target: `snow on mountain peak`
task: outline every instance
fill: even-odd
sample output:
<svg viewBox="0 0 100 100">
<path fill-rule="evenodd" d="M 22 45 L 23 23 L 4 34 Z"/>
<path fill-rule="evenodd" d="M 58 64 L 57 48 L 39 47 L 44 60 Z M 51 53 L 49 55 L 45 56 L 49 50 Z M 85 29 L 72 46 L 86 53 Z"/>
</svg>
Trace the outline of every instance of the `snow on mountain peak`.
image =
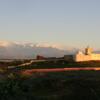
<svg viewBox="0 0 100 100">
<path fill-rule="evenodd" d="M 0 41 L 0 46 L 3 47 L 7 47 L 11 45 L 12 43 L 13 42 L 4 41 Z"/>
<path fill-rule="evenodd" d="M 56 44 L 46 43 L 42 42 L 44 43 L 38 43 L 24 42 L 18 42 L 4 41 L 0 41 L 0 47 L 6 47 L 18 45 L 20 46 L 27 47 L 27 46 L 30 47 L 35 47 L 33 46 L 38 47 L 43 47 L 47 48 L 48 47 L 55 48 L 63 50 L 64 48 L 65 47 L 60 44 Z"/>
</svg>

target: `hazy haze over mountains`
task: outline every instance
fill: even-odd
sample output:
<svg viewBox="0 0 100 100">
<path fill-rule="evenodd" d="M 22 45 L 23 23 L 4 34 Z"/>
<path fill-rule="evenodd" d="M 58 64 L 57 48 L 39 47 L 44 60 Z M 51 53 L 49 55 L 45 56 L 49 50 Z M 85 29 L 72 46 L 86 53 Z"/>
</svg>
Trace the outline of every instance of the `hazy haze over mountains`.
<svg viewBox="0 0 100 100">
<path fill-rule="evenodd" d="M 17 59 L 22 58 L 20 59 L 27 58 L 34 58 L 37 56 L 35 55 L 40 55 L 48 57 L 61 57 L 66 54 L 71 54 L 76 52 L 78 50 L 75 48 L 69 47 L 65 47 L 61 45 L 57 44 L 40 43 L 36 43 L 24 42 L 14 42 L 4 41 L 0 41 L 0 59 L 7 59 L 5 58 L 9 59 L 7 58 L 12 59 Z"/>
</svg>

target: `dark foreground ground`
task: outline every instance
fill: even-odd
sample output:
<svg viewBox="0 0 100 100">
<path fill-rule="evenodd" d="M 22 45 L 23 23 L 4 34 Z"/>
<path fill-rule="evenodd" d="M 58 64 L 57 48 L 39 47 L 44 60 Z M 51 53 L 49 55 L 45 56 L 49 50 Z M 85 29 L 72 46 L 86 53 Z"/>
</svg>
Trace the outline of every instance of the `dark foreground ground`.
<svg viewBox="0 0 100 100">
<path fill-rule="evenodd" d="M 77 68 L 75 67 L 84 68 L 89 67 L 91 68 L 96 67 L 100 67 L 100 61 L 94 61 L 90 62 L 81 62 L 77 63 L 73 62 L 46 62 L 34 63 L 31 65 L 21 67 L 16 66 L 22 63 L 22 62 L 5 63 L 3 62 L 0 63 L 0 100 L 100 100 L 100 71 L 77 71 L 56 72 L 45 72 L 47 73 L 41 72 L 35 72 L 30 74 L 24 73 L 25 74 L 20 73 L 21 71 L 26 70 L 32 70 L 36 68 L 38 69 L 43 68 L 41 69 L 50 68 Z M 8 66 L 14 66 L 16 67 L 12 69 L 8 69 Z"/>
<path fill-rule="evenodd" d="M 67 72 L 59 72 L 41 73 L 33 73 L 33 75 L 29 76 L 24 76 L 20 74 L 13 73 L 9 73 L 9 75 L 4 78 L 3 77 L 0 81 L 0 100 L 100 100 L 100 71 L 69 71 Z"/>
</svg>

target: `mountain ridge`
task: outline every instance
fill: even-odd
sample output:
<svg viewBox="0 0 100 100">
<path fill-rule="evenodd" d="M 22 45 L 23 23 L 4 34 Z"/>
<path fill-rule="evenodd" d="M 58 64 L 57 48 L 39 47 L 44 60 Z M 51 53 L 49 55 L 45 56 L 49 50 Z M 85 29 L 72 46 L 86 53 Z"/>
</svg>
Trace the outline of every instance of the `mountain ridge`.
<svg viewBox="0 0 100 100">
<path fill-rule="evenodd" d="M 35 58 L 37 54 L 38 55 L 41 55 L 47 57 L 62 57 L 67 54 L 71 54 L 75 53 L 78 49 L 70 47 L 67 47 L 69 48 L 65 50 L 64 48 L 65 47 L 58 44 L 41 43 L 23 42 L 18 42 L 4 41 L 0 41 L 0 59 L 9 59 L 7 58 L 14 59 L 22 59 L 27 58 L 27 59 L 31 58 Z"/>
</svg>

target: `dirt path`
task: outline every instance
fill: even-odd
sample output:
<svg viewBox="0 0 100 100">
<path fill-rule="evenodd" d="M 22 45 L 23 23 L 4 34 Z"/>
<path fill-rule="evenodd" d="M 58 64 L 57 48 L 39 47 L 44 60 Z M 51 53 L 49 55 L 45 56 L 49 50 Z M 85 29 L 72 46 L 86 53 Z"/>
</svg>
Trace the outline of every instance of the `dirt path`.
<svg viewBox="0 0 100 100">
<path fill-rule="evenodd" d="M 76 71 L 85 70 L 83 71 L 88 70 L 92 70 L 96 71 L 100 70 L 100 67 L 94 67 L 96 68 L 91 67 L 93 68 L 87 67 L 83 68 L 58 68 L 44 69 L 31 69 L 22 71 L 22 73 L 27 74 L 31 74 L 35 72 L 56 72 L 69 71 Z"/>
</svg>

